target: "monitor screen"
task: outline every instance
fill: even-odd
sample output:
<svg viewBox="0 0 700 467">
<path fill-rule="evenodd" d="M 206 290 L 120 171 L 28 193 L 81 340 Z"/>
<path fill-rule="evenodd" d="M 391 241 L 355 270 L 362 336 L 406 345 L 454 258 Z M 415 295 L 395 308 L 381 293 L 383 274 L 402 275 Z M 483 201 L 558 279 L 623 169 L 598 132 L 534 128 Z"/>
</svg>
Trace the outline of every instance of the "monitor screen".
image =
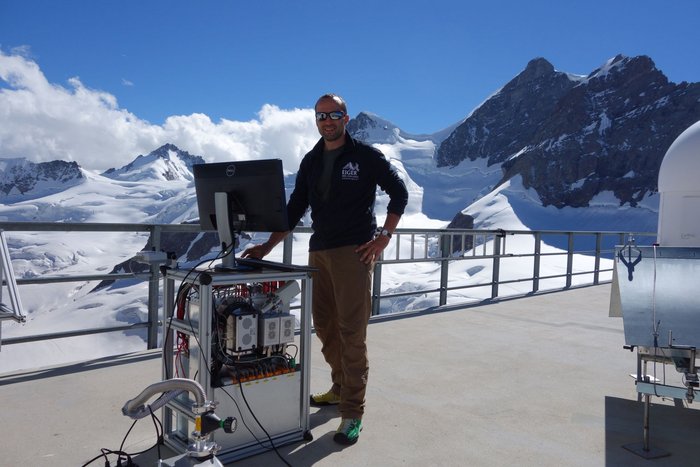
<svg viewBox="0 0 700 467">
<path fill-rule="evenodd" d="M 206 231 L 215 230 L 219 232 L 219 236 L 224 248 L 231 248 L 234 244 L 237 233 L 242 231 L 259 232 L 289 231 L 286 206 L 286 199 L 282 161 L 278 159 L 266 159 L 246 161 L 198 164 L 193 165 L 194 180 L 201 228 Z M 221 211 L 217 214 L 217 200 Z"/>
</svg>

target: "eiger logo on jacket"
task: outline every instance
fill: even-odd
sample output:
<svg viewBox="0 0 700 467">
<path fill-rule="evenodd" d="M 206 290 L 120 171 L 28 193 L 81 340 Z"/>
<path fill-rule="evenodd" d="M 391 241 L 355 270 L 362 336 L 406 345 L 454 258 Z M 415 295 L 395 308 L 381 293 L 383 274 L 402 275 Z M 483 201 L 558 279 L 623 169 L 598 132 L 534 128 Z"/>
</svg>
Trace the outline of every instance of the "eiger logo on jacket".
<svg viewBox="0 0 700 467">
<path fill-rule="evenodd" d="M 341 176 L 342 180 L 359 180 L 359 163 L 348 162 L 342 169 Z"/>
</svg>

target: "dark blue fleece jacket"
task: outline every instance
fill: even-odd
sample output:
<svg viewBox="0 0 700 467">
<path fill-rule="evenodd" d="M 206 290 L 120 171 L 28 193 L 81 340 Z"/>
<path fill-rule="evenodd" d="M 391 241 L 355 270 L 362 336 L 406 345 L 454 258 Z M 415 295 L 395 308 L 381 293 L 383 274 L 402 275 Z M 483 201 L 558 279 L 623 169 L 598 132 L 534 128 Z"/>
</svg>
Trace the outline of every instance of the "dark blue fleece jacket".
<svg viewBox="0 0 700 467">
<path fill-rule="evenodd" d="M 347 135 L 343 151 L 336 160 L 331 175 L 329 198 L 325 202 L 317 188 L 323 165 L 323 138 L 303 158 L 297 174 L 295 186 L 287 206 L 290 230 L 294 228 L 309 207 L 311 208 L 312 234 L 309 247 L 310 251 L 327 249 L 351 245 L 358 245 L 369 241 L 373 236 L 377 226 L 374 208 L 377 186 L 389 195 L 388 213 L 402 215 L 408 200 L 408 195 L 405 184 L 383 154 L 378 150 Z"/>
</svg>

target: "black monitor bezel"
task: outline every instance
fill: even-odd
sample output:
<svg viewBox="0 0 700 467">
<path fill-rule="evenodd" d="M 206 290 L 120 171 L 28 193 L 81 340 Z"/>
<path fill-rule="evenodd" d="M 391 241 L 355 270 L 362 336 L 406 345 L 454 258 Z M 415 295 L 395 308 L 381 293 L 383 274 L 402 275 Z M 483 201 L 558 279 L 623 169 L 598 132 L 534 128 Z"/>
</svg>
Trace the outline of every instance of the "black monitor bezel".
<svg viewBox="0 0 700 467">
<path fill-rule="evenodd" d="M 193 172 L 200 227 L 204 231 L 218 231 L 222 250 L 230 249 L 230 256 L 234 256 L 233 249 L 238 246 L 237 238 L 240 232 L 276 232 L 289 230 L 287 215 L 283 165 L 281 159 L 262 159 L 254 160 L 193 164 Z M 216 193 L 226 193 L 228 220 L 227 225 L 219 225 L 216 213 Z M 233 260 L 224 261 L 230 265 Z"/>
</svg>

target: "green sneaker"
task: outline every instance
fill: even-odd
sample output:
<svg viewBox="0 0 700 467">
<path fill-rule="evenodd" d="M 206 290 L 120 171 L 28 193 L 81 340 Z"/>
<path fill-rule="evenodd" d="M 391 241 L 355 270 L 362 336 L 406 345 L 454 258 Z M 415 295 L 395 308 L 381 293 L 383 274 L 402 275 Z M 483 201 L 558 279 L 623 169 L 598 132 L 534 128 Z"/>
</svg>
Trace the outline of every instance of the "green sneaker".
<svg viewBox="0 0 700 467">
<path fill-rule="evenodd" d="M 336 443 L 347 445 L 353 445 L 358 441 L 360 432 L 362 429 L 362 419 L 351 419 L 343 418 L 333 438 Z"/>
<path fill-rule="evenodd" d="M 317 407 L 322 406 L 332 405 L 336 405 L 340 403 L 340 395 L 336 394 L 330 390 L 324 393 L 318 393 L 310 395 L 310 404 Z"/>
</svg>

